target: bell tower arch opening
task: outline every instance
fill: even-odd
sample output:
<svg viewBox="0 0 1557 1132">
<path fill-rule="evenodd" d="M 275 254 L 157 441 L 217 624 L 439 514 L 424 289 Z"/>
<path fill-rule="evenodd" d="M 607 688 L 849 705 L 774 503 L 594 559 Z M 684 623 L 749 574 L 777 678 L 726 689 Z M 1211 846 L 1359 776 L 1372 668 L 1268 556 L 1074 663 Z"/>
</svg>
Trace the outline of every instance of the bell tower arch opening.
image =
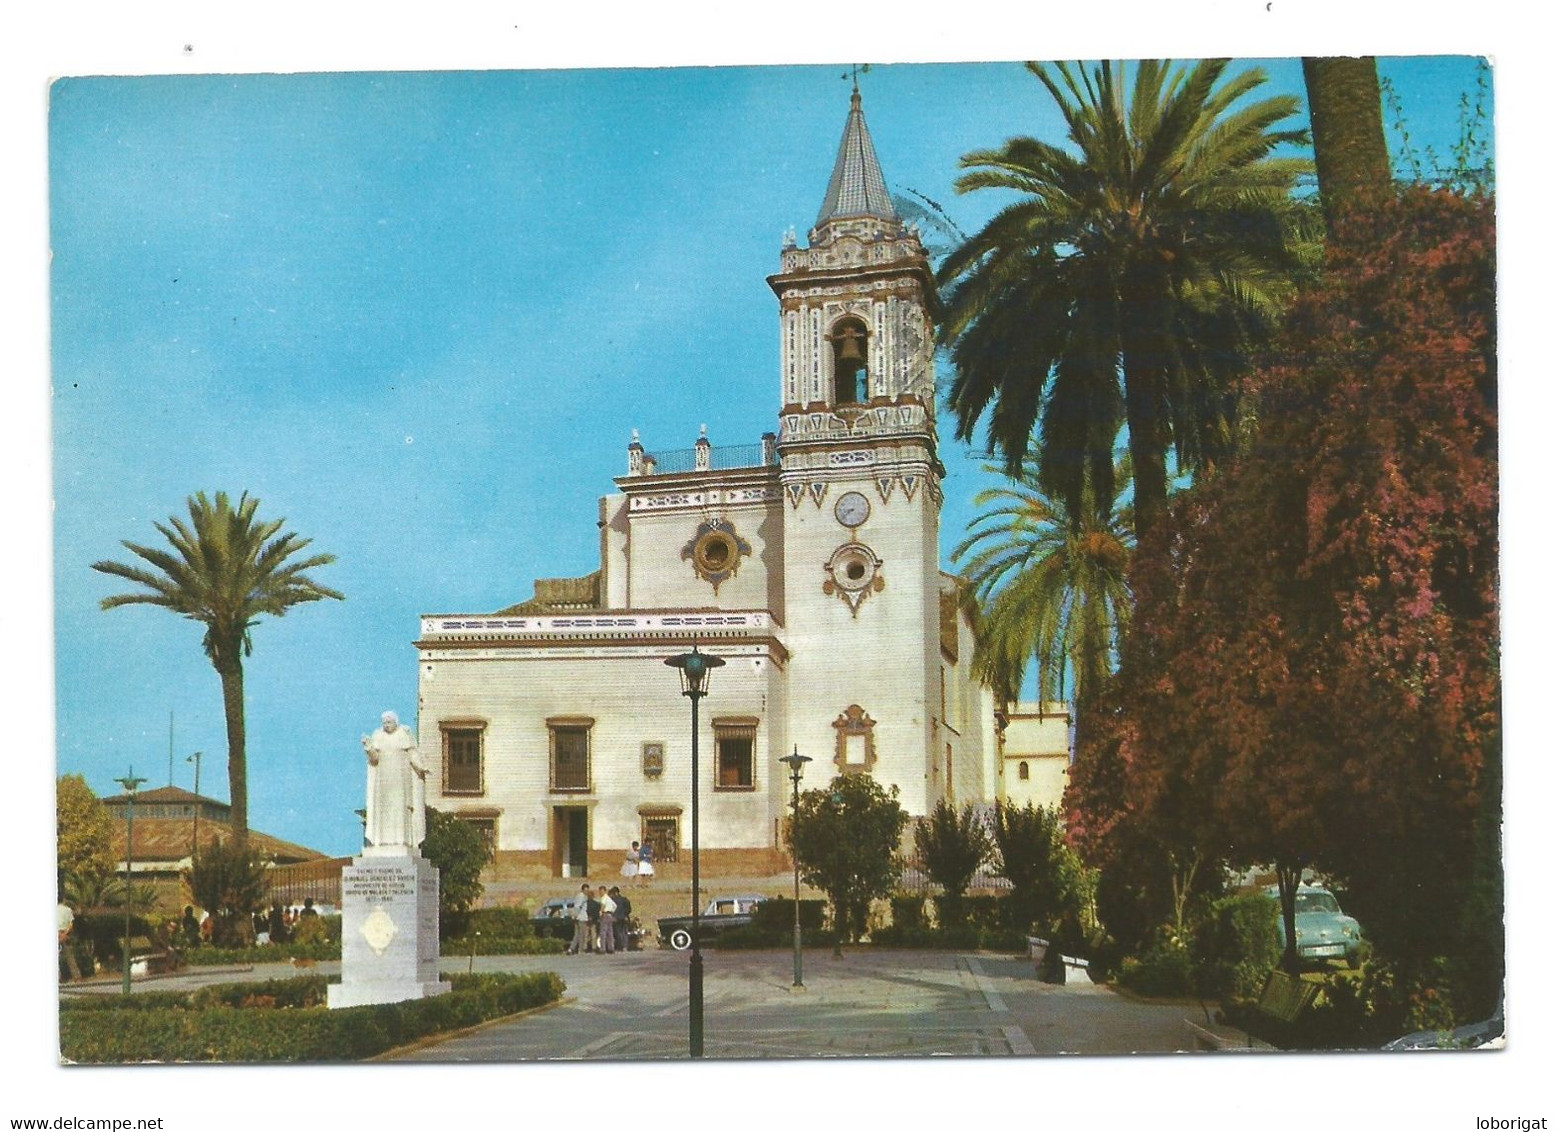
<svg viewBox="0 0 1557 1132">
<path fill-rule="evenodd" d="M 867 364 L 869 329 L 861 319 L 851 316 L 839 320 L 827 337 L 831 348 L 832 378 L 832 402 L 835 406 L 861 404 L 869 400 Z"/>
</svg>

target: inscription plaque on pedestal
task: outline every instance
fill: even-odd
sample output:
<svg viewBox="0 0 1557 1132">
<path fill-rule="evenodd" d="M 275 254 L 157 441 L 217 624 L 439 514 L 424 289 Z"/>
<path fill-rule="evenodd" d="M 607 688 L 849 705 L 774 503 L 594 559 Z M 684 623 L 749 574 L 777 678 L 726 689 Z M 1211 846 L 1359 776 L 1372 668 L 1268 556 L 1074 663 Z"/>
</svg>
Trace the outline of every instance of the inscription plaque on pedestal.
<svg viewBox="0 0 1557 1132">
<path fill-rule="evenodd" d="M 419 856 L 404 854 L 395 856 L 362 856 L 342 871 L 342 982 L 328 987 L 328 1005 L 332 1008 L 401 1001 L 445 993 L 451 984 L 438 981 L 439 933 L 439 879 L 437 869 Z"/>
</svg>

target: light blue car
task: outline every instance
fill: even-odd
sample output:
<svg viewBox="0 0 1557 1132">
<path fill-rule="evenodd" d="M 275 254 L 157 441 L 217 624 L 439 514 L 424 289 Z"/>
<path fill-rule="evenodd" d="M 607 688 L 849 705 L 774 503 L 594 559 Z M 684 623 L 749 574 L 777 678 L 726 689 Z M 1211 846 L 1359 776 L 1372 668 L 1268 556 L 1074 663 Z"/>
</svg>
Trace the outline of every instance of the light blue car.
<svg viewBox="0 0 1557 1132">
<path fill-rule="evenodd" d="M 1357 921 L 1343 913 L 1335 896 L 1328 890 L 1320 886 L 1301 884 L 1295 895 L 1295 920 L 1297 951 L 1300 962 L 1322 964 L 1334 959 L 1344 960 L 1353 969 L 1360 965 L 1361 957 L 1362 933 Z M 1283 949 L 1286 945 L 1284 917 L 1278 916 L 1278 929 Z M 1272 886 L 1265 890 L 1269 896 L 1279 902 L 1279 888 Z"/>
</svg>

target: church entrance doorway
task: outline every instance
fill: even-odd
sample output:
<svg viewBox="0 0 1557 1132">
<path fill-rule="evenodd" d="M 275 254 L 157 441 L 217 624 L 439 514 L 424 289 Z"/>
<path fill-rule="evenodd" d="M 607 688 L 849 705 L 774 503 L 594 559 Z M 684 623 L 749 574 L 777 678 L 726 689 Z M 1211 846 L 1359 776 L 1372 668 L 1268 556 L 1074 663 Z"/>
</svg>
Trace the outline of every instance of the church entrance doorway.
<svg viewBox="0 0 1557 1132">
<path fill-rule="evenodd" d="M 553 813 L 552 848 L 552 865 L 554 874 L 563 877 L 584 877 L 588 875 L 588 858 L 589 838 L 588 811 L 587 807 L 567 806 L 556 806 Z"/>
</svg>

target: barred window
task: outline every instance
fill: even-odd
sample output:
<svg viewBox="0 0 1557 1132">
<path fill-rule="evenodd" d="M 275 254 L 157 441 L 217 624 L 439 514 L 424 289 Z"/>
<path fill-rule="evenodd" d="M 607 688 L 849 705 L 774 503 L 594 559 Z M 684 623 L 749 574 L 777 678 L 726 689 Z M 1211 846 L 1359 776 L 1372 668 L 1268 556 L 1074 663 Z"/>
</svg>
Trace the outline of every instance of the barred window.
<svg viewBox="0 0 1557 1132">
<path fill-rule="evenodd" d="M 755 759 L 756 721 L 716 721 L 714 726 L 716 742 L 715 790 L 751 790 L 755 788 Z"/>
<path fill-rule="evenodd" d="M 590 733 L 593 720 L 548 720 L 550 735 L 550 782 L 552 792 L 587 792 L 590 788 Z"/>
</svg>

